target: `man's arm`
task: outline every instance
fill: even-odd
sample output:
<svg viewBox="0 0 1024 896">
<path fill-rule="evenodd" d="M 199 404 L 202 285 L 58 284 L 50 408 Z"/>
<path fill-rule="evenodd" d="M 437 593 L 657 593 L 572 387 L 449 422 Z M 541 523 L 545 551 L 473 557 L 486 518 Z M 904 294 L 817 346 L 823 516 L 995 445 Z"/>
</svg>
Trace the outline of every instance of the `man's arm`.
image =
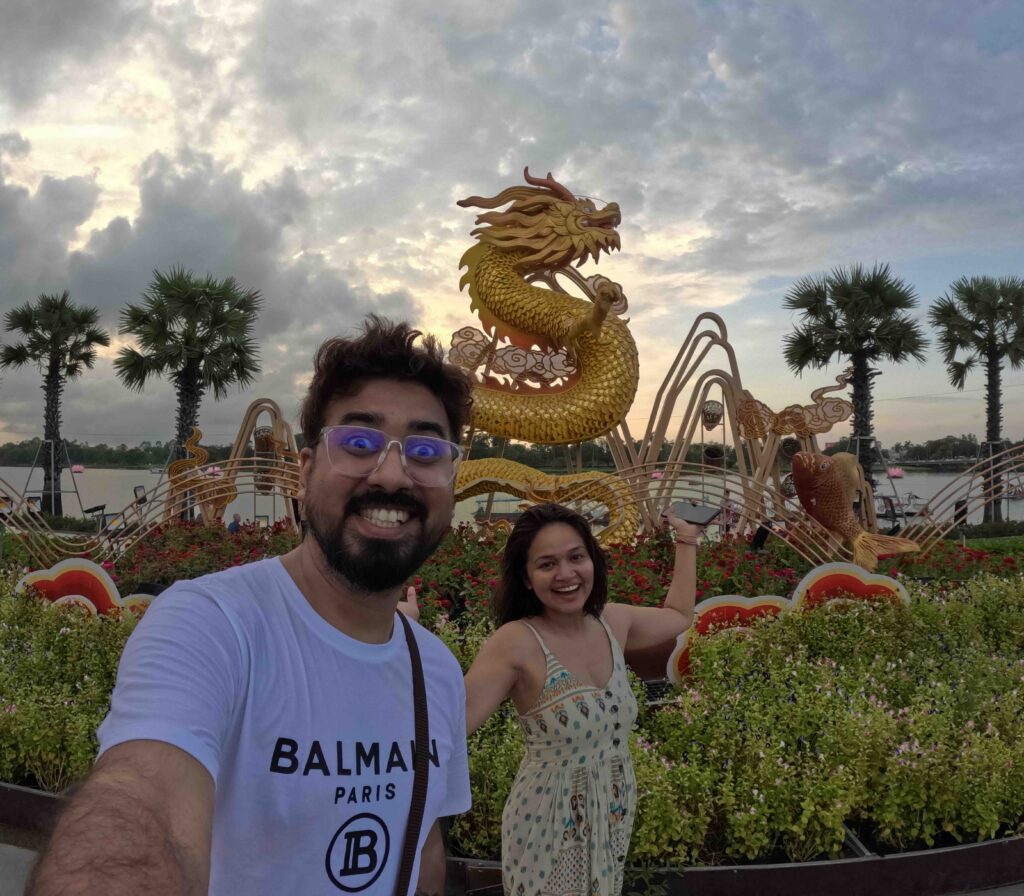
<svg viewBox="0 0 1024 896">
<path fill-rule="evenodd" d="M 442 896 L 445 888 L 446 853 L 440 826 L 439 818 L 431 828 L 424 843 L 421 853 L 419 873 L 415 896 Z"/>
<path fill-rule="evenodd" d="M 176 747 L 158 741 L 138 740 L 115 745 L 100 758 L 91 774 L 60 817 L 47 849 L 35 868 L 25 896 L 75 896 L 101 893 L 105 896 L 200 896 L 208 891 L 210 867 L 210 843 L 215 784 L 206 768 L 191 756 Z"/>
</svg>

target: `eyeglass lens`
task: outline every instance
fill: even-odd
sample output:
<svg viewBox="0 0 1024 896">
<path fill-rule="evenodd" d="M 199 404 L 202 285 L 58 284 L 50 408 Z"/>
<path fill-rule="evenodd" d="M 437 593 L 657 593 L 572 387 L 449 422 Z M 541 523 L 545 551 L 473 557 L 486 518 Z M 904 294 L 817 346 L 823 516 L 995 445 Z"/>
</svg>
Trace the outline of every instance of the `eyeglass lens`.
<svg viewBox="0 0 1024 896">
<path fill-rule="evenodd" d="M 383 431 L 361 426 L 339 425 L 326 428 L 324 434 L 330 462 L 348 475 L 363 477 L 370 475 L 382 460 L 382 454 L 394 442 L 401 443 L 405 470 L 414 481 L 427 486 L 447 485 L 453 479 L 461 453 L 459 447 L 450 442 L 436 437 L 414 434 L 408 435 L 403 439 L 393 439 Z"/>
</svg>

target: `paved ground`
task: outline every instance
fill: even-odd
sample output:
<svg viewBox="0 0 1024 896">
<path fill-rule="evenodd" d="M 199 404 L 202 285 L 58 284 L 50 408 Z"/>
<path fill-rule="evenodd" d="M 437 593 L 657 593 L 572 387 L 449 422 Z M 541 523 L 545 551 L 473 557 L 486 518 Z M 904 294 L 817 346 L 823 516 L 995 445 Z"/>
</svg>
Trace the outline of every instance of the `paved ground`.
<svg viewBox="0 0 1024 896">
<path fill-rule="evenodd" d="M 29 872 L 35 859 L 35 853 L 29 850 L 0 843 L 0 896 L 22 896 Z"/>
</svg>

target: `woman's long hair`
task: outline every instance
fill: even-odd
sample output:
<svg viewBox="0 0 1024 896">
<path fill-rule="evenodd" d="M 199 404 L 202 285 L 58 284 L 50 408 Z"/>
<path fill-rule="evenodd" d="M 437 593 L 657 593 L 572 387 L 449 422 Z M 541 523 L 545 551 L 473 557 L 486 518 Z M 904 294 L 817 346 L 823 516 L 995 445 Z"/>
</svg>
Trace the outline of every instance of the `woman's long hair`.
<svg viewBox="0 0 1024 896">
<path fill-rule="evenodd" d="M 498 626 L 514 620 L 543 614 L 544 606 L 527 584 L 527 565 L 528 553 L 535 538 L 542 529 L 553 523 L 566 523 L 578 532 L 593 563 L 594 573 L 592 589 L 583 609 L 585 613 L 599 617 L 607 598 L 607 570 L 605 556 L 585 519 L 573 510 L 555 503 L 532 506 L 520 516 L 508 538 L 503 555 L 501 580 L 497 588 L 492 607 L 495 620 Z"/>
</svg>

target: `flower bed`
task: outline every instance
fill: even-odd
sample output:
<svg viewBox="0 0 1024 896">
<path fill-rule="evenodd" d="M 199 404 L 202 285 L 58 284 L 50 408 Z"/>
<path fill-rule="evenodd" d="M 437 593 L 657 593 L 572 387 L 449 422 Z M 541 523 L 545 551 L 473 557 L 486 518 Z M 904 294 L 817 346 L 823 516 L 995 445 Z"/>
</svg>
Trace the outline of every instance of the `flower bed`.
<svg viewBox="0 0 1024 896">
<path fill-rule="evenodd" d="M 879 851 L 985 839 L 1021 831 L 1024 816 L 1024 582 L 1007 555 L 944 543 L 927 558 L 900 558 L 895 573 L 933 578 L 927 586 L 909 581 L 912 605 L 862 604 L 794 613 L 756 626 L 750 638 L 695 639 L 690 686 L 665 705 L 644 707 L 633 745 L 640 799 L 630 857 L 633 864 L 701 864 L 798 859 L 839 854 L 847 823 Z M 95 729 L 105 713 L 120 651 L 134 620 L 90 617 L 73 609 L 55 609 L 13 592 L 15 574 L 0 579 L 0 779 L 57 791 L 87 772 L 96 750 Z M 449 538 L 417 578 L 424 620 L 444 638 L 465 668 L 490 630 L 488 598 L 498 572 L 499 543 L 463 529 Z M 285 551 L 295 543 L 287 530 L 249 530 L 232 537 L 220 527 L 168 525 L 124 556 L 112 571 L 125 594 L 141 581 L 164 583 Z M 470 753 L 475 808 L 453 824 L 453 844 L 464 855 L 494 859 L 500 848 L 500 812 L 522 753 L 522 739 L 508 704 L 475 737 Z M 702 548 L 697 576 L 702 593 L 787 594 L 807 569 L 781 542 L 756 555 L 735 541 Z M 609 553 L 611 588 L 618 599 L 647 604 L 660 603 L 670 575 L 671 546 L 661 534 Z"/>
<path fill-rule="evenodd" d="M 1024 580 L 986 577 L 937 595 L 917 586 L 910 609 L 885 603 L 826 607 L 759 624 L 750 638 L 721 637 L 695 640 L 691 685 L 666 705 L 645 708 L 633 746 L 640 799 L 631 850 L 632 863 L 703 864 L 743 861 L 799 860 L 839 855 L 849 823 L 881 851 L 981 840 L 1022 831 L 1024 816 Z M 453 840 L 465 854 L 496 857 L 500 846 L 500 811 L 523 749 L 515 719 L 508 713 L 494 717 L 475 737 L 469 755 L 477 803 L 453 825 Z M 481 623 L 462 632 L 452 624 L 438 628 L 464 664 L 485 632 Z"/>
</svg>

